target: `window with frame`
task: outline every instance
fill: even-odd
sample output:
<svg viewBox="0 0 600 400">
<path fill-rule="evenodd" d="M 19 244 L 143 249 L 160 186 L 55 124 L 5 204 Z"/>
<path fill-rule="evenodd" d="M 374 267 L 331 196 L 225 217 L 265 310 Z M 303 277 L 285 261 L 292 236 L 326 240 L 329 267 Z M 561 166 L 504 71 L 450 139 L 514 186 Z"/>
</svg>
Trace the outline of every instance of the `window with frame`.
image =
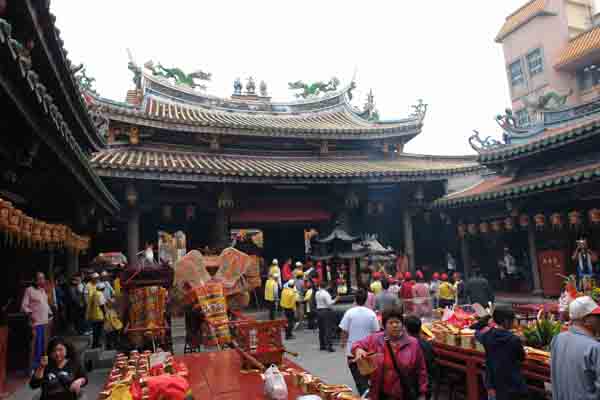
<svg viewBox="0 0 600 400">
<path fill-rule="evenodd" d="M 513 86 L 517 86 L 524 83 L 524 77 L 521 62 L 522 61 L 518 60 L 509 65 L 509 69 L 511 84 Z"/>
<path fill-rule="evenodd" d="M 580 91 L 585 91 L 590 89 L 600 84 L 600 70 L 597 66 L 592 64 L 585 67 L 579 71 L 577 71 L 577 78 Z"/>
<path fill-rule="evenodd" d="M 528 125 L 530 122 L 530 117 L 528 112 L 526 108 L 521 109 L 515 112 L 517 126 L 522 127 Z"/>
<path fill-rule="evenodd" d="M 530 77 L 540 73 L 544 70 L 542 50 L 538 48 L 530 52 L 527 56 L 527 61 Z"/>
</svg>

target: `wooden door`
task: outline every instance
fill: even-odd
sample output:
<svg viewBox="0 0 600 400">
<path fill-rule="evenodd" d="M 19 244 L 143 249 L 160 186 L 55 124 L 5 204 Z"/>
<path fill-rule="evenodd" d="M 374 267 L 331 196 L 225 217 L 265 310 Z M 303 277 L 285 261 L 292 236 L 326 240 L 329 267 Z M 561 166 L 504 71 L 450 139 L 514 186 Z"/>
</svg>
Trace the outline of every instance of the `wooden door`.
<svg viewBox="0 0 600 400">
<path fill-rule="evenodd" d="M 566 276 L 567 272 L 566 259 L 564 251 L 556 250 L 546 250 L 538 253 L 538 264 L 540 272 L 540 277 L 544 296 L 559 296 L 561 292 L 561 286 L 564 279 L 557 274 L 560 274 Z"/>
</svg>

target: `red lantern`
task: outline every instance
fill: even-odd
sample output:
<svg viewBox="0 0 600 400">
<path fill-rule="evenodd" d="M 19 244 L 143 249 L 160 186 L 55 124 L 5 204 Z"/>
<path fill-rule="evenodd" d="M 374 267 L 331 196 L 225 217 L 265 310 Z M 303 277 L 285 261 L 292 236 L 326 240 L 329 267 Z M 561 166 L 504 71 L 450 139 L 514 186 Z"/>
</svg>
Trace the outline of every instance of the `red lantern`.
<svg viewBox="0 0 600 400">
<path fill-rule="evenodd" d="M 485 234 L 489 232 L 489 224 L 487 222 L 483 222 L 479 224 L 479 229 L 482 234 Z"/>
<path fill-rule="evenodd" d="M 528 227 L 530 223 L 530 219 L 528 215 L 524 214 L 522 214 L 519 218 L 519 224 L 522 228 L 526 228 Z"/>
<path fill-rule="evenodd" d="M 581 225 L 581 217 L 582 217 L 580 212 L 576 210 L 572 211 L 568 214 L 569 225 L 572 227 L 577 227 Z"/>
<path fill-rule="evenodd" d="M 546 219 L 545 215 L 540 213 L 540 214 L 535 215 L 534 218 L 536 228 L 541 229 L 543 229 L 544 228 L 546 223 Z"/>
<path fill-rule="evenodd" d="M 505 217 L 504 223 L 505 229 L 508 231 L 512 231 L 514 227 L 513 220 L 511 217 L 507 217 L 506 219 Z"/>
<path fill-rule="evenodd" d="M 558 228 L 562 228 L 563 224 L 563 218 L 562 214 L 558 213 L 553 213 L 550 217 L 550 219 L 552 226 Z"/>
</svg>

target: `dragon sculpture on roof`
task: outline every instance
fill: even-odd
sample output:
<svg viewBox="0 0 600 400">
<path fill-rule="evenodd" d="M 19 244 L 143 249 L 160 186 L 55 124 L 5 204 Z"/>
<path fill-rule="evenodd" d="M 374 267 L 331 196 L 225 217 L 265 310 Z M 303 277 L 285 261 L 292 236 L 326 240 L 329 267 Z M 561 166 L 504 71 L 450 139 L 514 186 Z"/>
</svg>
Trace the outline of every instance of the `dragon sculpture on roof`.
<svg viewBox="0 0 600 400">
<path fill-rule="evenodd" d="M 207 86 L 196 83 L 196 80 L 210 81 L 212 74 L 204 72 L 200 70 L 192 72 L 188 74 L 177 68 L 166 68 L 159 63 L 156 65 L 151 61 L 144 63 L 144 67 L 150 70 L 153 75 L 167 79 L 173 79 L 176 85 L 187 86 L 191 88 L 198 88 L 205 90 Z"/>
<path fill-rule="evenodd" d="M 340 83 L 340 81 L 337 77 L 333 77 L 327 82 L 321 81 L 315 82 L 311 84 L 307 84 L 302 81 L 290 82 L 288 85 L 290 90 L 301 90 L 301 92 L 295 94 L 296 97 L 305 99 L 310 98 L 317 97 L 323 93 L 332 92 L 337 90 Z"/>
<path fill-rule="evenodd" d="M 522 102 L 524 103 L 527 108 L 535 112 L 539 112 L 554 111 L 561 108 L 565 106 L 567 99 L 573 94 L 573 90 L 571 88 L 568 93 L 564 95 L 560 95 L 553 91 L 551 91 L 540 96 L 534 101 L 529 100 L 529 98 L 525 97 L 522 98 Z"/>
<path fill-rule="evenodd" d="M 474 135 L 470 136 L 468 140 L 470 145 L 472 149 L 479 153 L 479 152 L 493 149 L 505 146 L 505 144 L 495 139 L 490 136 L 488 136 L 483 139 L 480 137 L 480 133 L 476 130 L 474 130 Z"/>
</svg>

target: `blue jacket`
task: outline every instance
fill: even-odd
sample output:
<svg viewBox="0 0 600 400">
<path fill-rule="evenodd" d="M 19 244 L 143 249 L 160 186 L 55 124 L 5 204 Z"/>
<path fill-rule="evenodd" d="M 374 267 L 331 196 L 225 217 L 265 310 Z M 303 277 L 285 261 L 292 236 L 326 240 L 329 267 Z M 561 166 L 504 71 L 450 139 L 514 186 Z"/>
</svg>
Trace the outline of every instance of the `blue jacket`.
<svg viewBox="0 0 600 400">
<path fill-rule="evenodd" d="M 486 327 L 476 332 L 476 339 L 484 346 L 486 353 L 486 367 L 485 382 L 487 389 L 496 389 L 498 399 L 510 398 L 510 394 L 521 394 L 527 392 L 527 387 L 521 373 L 521 365 L 525 357 L 525 353 L 520 338 L 507 330 L 489 327 Z"/>
</svg>

